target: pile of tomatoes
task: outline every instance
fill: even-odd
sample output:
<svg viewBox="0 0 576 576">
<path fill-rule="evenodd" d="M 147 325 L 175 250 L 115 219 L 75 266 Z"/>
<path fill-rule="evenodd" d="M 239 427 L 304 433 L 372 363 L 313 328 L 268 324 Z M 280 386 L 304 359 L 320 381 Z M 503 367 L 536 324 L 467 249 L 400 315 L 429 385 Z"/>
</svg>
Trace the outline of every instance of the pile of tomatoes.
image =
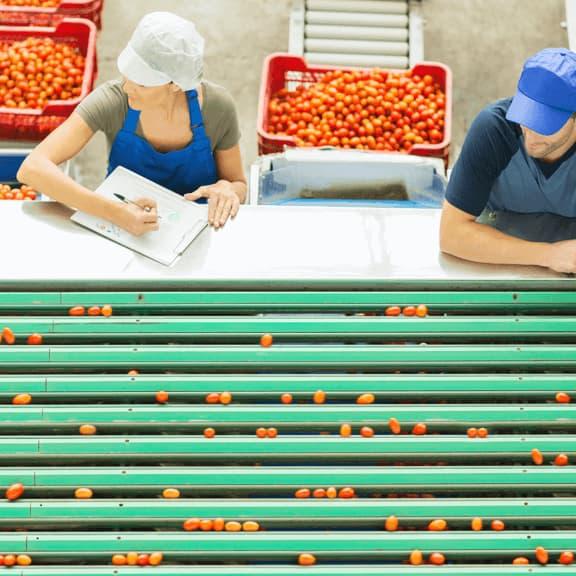
<svg viewBox="0 0 576 576">
<path fill-rule="evenodd" d="M 410 71 L 394 73 L 376 69 L 370 71 L 327 71 L 320 81 L 308 86 L 300 85 L 293 91 L 282 89 L 273 95 L 269 104 L 267 129 L 271 134 L 292 136 L 297 146 L 332 146 L 346 148 L 386 151 L 410 151 L 415 144 L 439 144 L 443 141 L 446 109 L 446 97 L 437 81 L 429 74 L 421 76 Z"/>
<path fill-rule="evenodd" d="M 0 6 L 4 5 L 7 6 L 28 7 L 51 8 L 57 8 L 60 4 L 60 0 L 0 0 Z"/>
<path fill-rule="evenodd" d="M 36 200 L 38 195 L 36 191 L 29 186 L 23 185 L 18 188 L 16 187 L 12 188 L 9 184 L 0 184 L 0 200 Z"/>
<path fill-rule="evenodd" d="M 0 41 L 0 107 L 27 109 L 41 109 L 51 100 L 69 100 L 81 95 L 85 64 L 85 60 L 78 48 L 62 42 L 56 42 L 50 38 L 30 37 L 21 41 Z"/>
</svg>

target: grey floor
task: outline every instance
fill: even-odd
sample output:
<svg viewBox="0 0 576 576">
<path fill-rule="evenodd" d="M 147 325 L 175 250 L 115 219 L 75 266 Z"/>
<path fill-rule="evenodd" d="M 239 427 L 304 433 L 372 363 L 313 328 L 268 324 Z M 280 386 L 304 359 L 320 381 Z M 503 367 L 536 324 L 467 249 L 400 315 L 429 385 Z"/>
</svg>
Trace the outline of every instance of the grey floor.
<svg viewBox="0 0 576 576">
<path fill-rule="evenodd" d="M 567 36 L 562 24 L 565 17 L 563 0 L 421 0 L 425 19 L 424 42 L 426 59 L 444 62 L 450 66 L 454 74 L 453 141 L 452 158 L 456 157 L 468 127 L 479 110 L 490 101 L 513 94 L 517 78 L 525 58 L 544 47 L 566 46 Z M 236 100 L 243 135 L 242 144 L 244 163 L 247 167 L 257 157 L 256 138 L 256 117 L 261 69 L 265 56 L 271 52 L 288 50 L 290 0 L 106 0 L 103 29 L 98 42 L 100 72 L 98 81 L 102 82 L 117 76 L 115 61 L 141 16 L 150 11 L 161 10 L 171 11 L 193 20 L 206 40 L 206 77 L 227 87 Z M 78 164 L 83 181 L 90 186 L 96 186 L 105 173 L 107 152 L 104 140 L 99 134 L 82 154 Z"/>
</svg>

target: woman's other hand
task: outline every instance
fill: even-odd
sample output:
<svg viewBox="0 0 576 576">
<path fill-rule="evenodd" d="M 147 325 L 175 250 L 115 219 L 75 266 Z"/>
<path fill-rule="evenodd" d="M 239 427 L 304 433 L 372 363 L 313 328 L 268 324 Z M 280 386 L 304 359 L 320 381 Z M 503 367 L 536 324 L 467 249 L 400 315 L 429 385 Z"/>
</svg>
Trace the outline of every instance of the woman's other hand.
<svg viewBox="0 0 576 576">
<path fill-rule="evenodd" d="M 230 182 L 221 180 L 215 184 L 201 187 L 194 192 L 184 196 L 187 200 L 194 201 L 198 200 L 203 197 L 208 199 L 208 223 L 216 229 L 220 228 L 226 223 L 229 218 L 233 218 L 237 215 L 240 205 L 240 200 L 235 190 L 234 185 Z"/>
</svg>

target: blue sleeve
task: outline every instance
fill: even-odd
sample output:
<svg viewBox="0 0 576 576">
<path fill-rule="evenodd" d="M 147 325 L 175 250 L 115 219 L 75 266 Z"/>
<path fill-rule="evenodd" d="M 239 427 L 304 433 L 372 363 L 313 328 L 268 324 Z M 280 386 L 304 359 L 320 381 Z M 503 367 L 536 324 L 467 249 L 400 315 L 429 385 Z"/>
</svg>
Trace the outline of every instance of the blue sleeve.
<svg viewBox="0 0 576 576">
<path fill-rule="evenodd" d="M 487 205 L 491 190 L 494 183 L 500 174 L 504 170 L 519 147 L 519 136 L 514 126 L 505 119 L 505 112 L 508 107 L 498 103 L 489 106 L 480 112 L 472 124 L 465 139 L 460 155 L 453 169 L 446 191 L 446 199 L 450 204 L 463 211 L 475 216 L 479 216 Z"/>
</svg>

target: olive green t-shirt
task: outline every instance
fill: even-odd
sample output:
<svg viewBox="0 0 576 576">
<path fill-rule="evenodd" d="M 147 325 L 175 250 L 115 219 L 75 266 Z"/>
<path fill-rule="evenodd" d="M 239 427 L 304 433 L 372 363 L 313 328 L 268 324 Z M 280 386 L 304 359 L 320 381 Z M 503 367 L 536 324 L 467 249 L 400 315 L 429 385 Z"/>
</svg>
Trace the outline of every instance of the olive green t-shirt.
<svg viewBox="0 0 576 576">
<path fill-rule="evenodd" d="M 106 135 L 109 150 L 123 125 L 128 111 L 128 98 L 122 88 L 122 79 L 116 79 L 105 83 L 98 87 L 81 102 L 76 111 L 94 132 L 101 131 Z M 206 133 L 211 143 L 212 151 L 229 149 L 238 144 L 240 137 L 239 125 L 234 102 L 230 94 L 222 87 L 214 83 L 202 81 L 203 95 L 202 115 Z M 136 132 L 138 136 L 144 138 L 140 124 Z"/>
</svg>

